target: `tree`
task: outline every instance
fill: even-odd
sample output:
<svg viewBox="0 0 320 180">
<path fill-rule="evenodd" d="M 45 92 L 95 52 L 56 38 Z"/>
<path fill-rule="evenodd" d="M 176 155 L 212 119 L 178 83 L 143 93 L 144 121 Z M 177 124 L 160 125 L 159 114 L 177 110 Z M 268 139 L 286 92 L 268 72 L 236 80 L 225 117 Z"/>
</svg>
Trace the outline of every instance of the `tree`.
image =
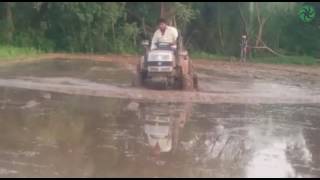
<svg viewBox="0 0 320 180">
<path fill-rule="evenodd" d="M 309 4 L 316 8 L 317 14 L 320 14 L 320 3 L 316 2 L 305 3 L 289 2 L 169 2 L 52 2 L 0 2 L 0 22 L 1 28 L 0 38 L 1 42 L 16 46 L 26 46 L 48 51 L 87 52 L 97 53 L 116 52 L 134 52 L 138 50 L 138 41 L 145 38 L 151 38 L 156 28 L 158 17 L 165 17 L 172 25 L 177 26 L 180 33 L 184 38 L 186 47 L 192 51 L 205 52 L 211 54 L 220 54 L 230 56 L 239 56 L 241 35 L 246 34 L 250 44 L 256 51 L 255 55 L 283 54 L 288 55 L 317 55 L 320 51 L 320 15 L 309 23 L 302 22 L 297 15 L 300 5 Z"/>
<path fill-rule="evenodd" d="M 9 43 L 13 42 L 12 41 L 14 30 L 14 25 L 13 21 L 12 8 L 14 4 L 13 2 L 1 2 L 2 9 L 3 15 L 1 19 L 2 23 L 1 22 L 3 29 L 2 27 L 2 31 L 3 37 L 2 38 L 4 42 Z"/>
</svg>

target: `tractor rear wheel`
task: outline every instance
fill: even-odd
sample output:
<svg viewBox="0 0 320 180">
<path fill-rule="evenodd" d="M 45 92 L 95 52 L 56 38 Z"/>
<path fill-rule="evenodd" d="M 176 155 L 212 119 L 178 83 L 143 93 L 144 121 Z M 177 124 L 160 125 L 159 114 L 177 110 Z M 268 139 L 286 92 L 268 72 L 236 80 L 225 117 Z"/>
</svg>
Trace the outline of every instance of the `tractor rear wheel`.
<svg viewBox="0 0 320 180">
<path fill-rule="evenodd" d="M 188 90 L 186 91 L 193 90 L 194 85 L 193 84 L 193 80 L 192 76 L 191 76 L 188 74 L 184 74 L 182 77 L 183 90 Z"/>
<path fill-rule="evenodd" d="M 194 89 L 197 90 L 198 90 L 198 76 L 195 74 L 193 74 L 193 81 Z"/>
<path fill-rule="evenodd" d="M 174 87 L 177 89 L 183 89 L 183 84 L 182 75 L 182 71 L 181 67 L 178 66 L 176 70 L 176 75 L 174 79 Z"/>
</svg>

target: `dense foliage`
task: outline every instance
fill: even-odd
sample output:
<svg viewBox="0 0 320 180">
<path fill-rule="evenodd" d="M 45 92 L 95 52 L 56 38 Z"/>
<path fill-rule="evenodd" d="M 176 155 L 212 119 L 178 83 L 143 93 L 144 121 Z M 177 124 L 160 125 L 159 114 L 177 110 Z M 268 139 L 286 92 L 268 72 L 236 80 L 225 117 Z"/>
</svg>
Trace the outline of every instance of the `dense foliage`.
<svg viewBox="0 0 320 180">
<path fill-rule="evenodd" d="M 247 2 L 189 2 L 185 3 L 133 2 L 122 3 L 118 2 L 0 2 L 0 23 L 1 27 L 0 34 L 1 44 L 23 47 L 32 47 L 44 51 L 86 52 L 103 53 L 133 53 L 138 51 L 140 40 L 146 37 L 151 38 L 156 26 L 156 22 L 163 10 L 173 12 L 170 16 L 178 27 L 184 38 L 185 46 L 192 51 L 232 56 L 238 56 L 240 47 L 241 35 L 248 34 L 250 46 L 266 46 L 279 54 L 288 55 L 298 55 L 319 56 L 320 50 L 320 3 L 309 3 L 316 9 L 317 15 L 311 22 L 304 22 L 298 17 L 298 12 L 303 3 L 275 2 L 263 2 L 259 3 Z M 266 55 L 273 54 L 262 49 L 251 54 L 256 55 L 261 54 Z"/>
</svg>

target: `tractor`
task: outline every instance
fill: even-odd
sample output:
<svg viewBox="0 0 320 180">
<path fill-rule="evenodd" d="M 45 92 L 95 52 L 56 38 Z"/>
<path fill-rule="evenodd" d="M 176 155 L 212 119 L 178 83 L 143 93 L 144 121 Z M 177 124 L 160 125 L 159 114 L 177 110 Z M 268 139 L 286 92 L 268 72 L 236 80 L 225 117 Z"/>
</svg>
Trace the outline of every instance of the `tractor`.
<svg viewBox="0 0 320 180">
<path fill-rule="evenodd" d="M 178 45 L 174 45 L 169 43 L 161 42 L 156 43 L 156 49 L 150 50 L 149 40 L 145 40 L 141 43 L 144 48 L 144 54 L 141 58 L 137 64 L 136 69 L 136 74 L 133 81 L 135 86 L 144 86 L 148 84 L 148 82 L 162 82 L 166 89 L 172 88 L 176 89 L 189 90 L 197 90 L 198 86 L 198 79 L 196 74 L 191 60 L 188 55 L 188 52 L 183 48 L 182 43 L 182 38 L 178 36 Z"/>
</svg>

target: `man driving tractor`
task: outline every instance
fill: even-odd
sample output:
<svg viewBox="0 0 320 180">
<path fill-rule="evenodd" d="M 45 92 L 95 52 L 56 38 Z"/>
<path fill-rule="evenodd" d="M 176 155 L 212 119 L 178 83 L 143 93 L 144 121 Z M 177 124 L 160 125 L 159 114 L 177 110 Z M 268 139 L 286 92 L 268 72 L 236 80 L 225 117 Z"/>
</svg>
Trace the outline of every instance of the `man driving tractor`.
<svg viewBox="0 0 320 180">
<path fill-rule="evenodd" d="M 154 34 L 152 39 L 151 50 L 157 49 L 156 48 L 156 43 L 160 42 L 169 43 L 171 44 L 173 48 L 176 47 L 176 44 L 178 36 L 178 32 L 176 28 L 171 26 L 167 25 L 166 20 L 162 18 L 161 17 L 158 21 L 159 28 L 158 28 Z"/>
<path fill-rule="evenodd" d="M 167 25 L 167 24 L 165 19 L 160 18 L 158 21 L 158 28 L 155 32 L 153 36 L 151 44 L 149 49 L 149 41 L 145 40 L 141 43 L 144 47 L 144 54 L 139 61 L 137 65 L 137 74 L 134 78 L 133 84 L 137 86 L 146 85 L 151 82 L 160 82 L 164 85 L 165 89 L 170 88 L 178 88 L 186 90 L 191 90 L 197 88 L 197 78 L 193 70 L 193 67 L 191 61 L 188 56 L 188 52 L 183 48 L 182 41 L 182 37 L 178 33 L 177 28 Z"/>
</svg>

